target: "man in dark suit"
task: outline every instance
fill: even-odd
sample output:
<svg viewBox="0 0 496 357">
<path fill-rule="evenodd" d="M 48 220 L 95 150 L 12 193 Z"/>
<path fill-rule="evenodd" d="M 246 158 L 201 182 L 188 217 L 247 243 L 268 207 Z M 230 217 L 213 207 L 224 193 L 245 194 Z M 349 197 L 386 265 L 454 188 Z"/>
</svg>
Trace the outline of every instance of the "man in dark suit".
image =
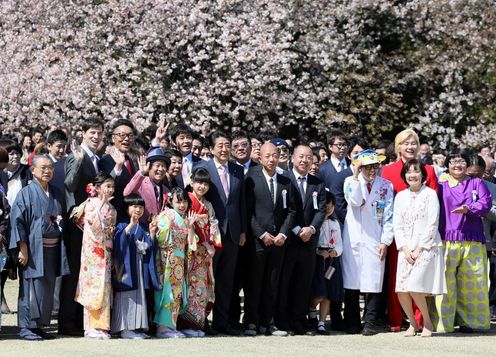
<svg viewBox="0 0 496 357">
<path fill-rule="evenodd" d="M 331 182 L 337 173 L 343 171 L 349 167 L 351 161 L 346 157 L 348 153 L 348 143 L 345 136 L 342 132 L 338 131 L 334 131 L 329 134 L 328 139 L 328 147 L 331 154 L 330 158 L 320 167 L 319 171 L 318 176 L 321 180 L 325 182 L 327 188 L 329 187 Z"/>
<path fill-rule="evenodd" d="M 70 275 L 63 276 L 60 296 L 59 323 L 59 334 L 75 336 L 83 336 L 83 307 L 74 301 L 75 294 L 79 275 L 81 254 L 82 232 L 76 225 L 69 221 L 68 217 L 72 210 L 86 200 L 88 196 L 86 189 L 87 185 L 92 182 L 98 171 L 98 163 L 99 159 L 96 153 L 103 140 L 103 134 L 104 126 L 103 122 L 97 119 L 89 119 L 84 122 L 82 127 L 83 133 L 83 143 L 78 147 L 72 144 L 72 151 L 65 160 L 65 197 L 67 209 L 66 224 L 66 230 L 63 237 L 66 248 L 70 271 Z"/>
<path fill-rule="evenodd" d="M 123 208 L 123 193 L 125 188 L 136 172 L 137 170 L 136 166 L 132 159 L 128 155 L 129 151 L 133 144 L 135 139 L 134 125 L 128 119 L 120 119 L 113 125 L 112 134 L 112 141 L 114 145 L 110 150 L 109 154 L 104 155 L 100 161 L 98 166 L 101 171 L 108 173 L 115 179 L 115 188 L 114 197 L 111 202 L 117 212 L 117 222 L 128 219 L 127 213 Z"/>
<path fill-rule="evenodd" d="M 234 281 L 232 297 L 230 305 L 229 317 L 231 326 L 241 328 L 240 322 L 241 312 L 241 303 L 240 292 L 243 288 L 249 263 L 245 246 L 239 248 L 239 250 Z M 257 166 L 257 163 L 251 160 L 251 152 L 252 150 L 250 138 L 246 132 L 242 130 L 237 130 L 232 135 L 232 140 L 231 155 L 233 160 L 239 165 L 243 167 L 245 175 L 251 167 Z M 249 234 L 249 223 L 247 235 Z"/>
<path fill-rule="evenodd" d="M 279 156 L 276 146 L 270 143 L 266 143 L 261 148 L 261 165 L 251 168 L 248 172 L 245 181 L 248 218 L 251 226 L 251 232 L 247 239 L 245 247 L 250 264 L 247 272 L 248 278 L 245 287 L 245 336 L 257 336 L 257 325 L 260 333 L 278 336 L 287 336 L 287 331 L 277 330 L 273 321 L 280 274 L 283 261 L 286 240 L 289 235 L 295 221 L 294 197 L 295 193 L 290 178 L 276 173 Z"/>
<path fill-rule="evenodd" d="M 306 317 L 310 300 L 312 279 L 314 273 L 318 241 L 320 228 L 325 218 L 326 210 L 326 204 L 325 185 L 320 179 L 308 173 L 312 163 L 313 155 L 309 146 L 300 145 L 295 148 L 292 158 L 293 168 L 287 173 L 299 195 L 295 195 L 296 217 L 296 226 L 289 236 L 282 271 L 279 295 L 278 311 L 276 323 L 281 330 L 290 330 L 295 334 L 300 335 L 308 333 L 306 329 Z"/>
<path fill-rule="evenodd" d="M 244 245 L 246 228 L 246 214 L 244 180 L 243 167 L 229 161 L 231 144 L 227 134 L 215 130 L 209 137 L 209 146 L 213 156 L 212 160 L 200 162 L 197 167 L 205 167 L 211 176 L 211 186 L 205 197 L 213 206 L 221 233 L 222 243 L 222 250 L 216 253 L 214 257 L 215 297 L 215 302 L 213 310 L 213 320 L 212 327 L 219 332 L 233 335 L 241 332 L 230 328 L 228 315 L 233 286 L 234 275 L 238 253 L 238 247 Z"/>
</svg>

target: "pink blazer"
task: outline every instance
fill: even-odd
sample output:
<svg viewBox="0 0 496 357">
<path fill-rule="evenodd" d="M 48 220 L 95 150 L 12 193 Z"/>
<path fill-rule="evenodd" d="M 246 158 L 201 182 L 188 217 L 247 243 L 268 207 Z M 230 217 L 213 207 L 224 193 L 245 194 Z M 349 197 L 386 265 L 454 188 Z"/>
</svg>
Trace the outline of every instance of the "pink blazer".
<svg viewBox="0 0 496 357">
<path fill-rule="evenodd" d="M 140 221 L 146 225 L 151 214 L 156 215 L 162 211 L 164 207 L 167 200 L 167 195 L 169 191 L 167 187 L 162 184 L 163 200 L 163 206 L 159 207 L 156 197 L 153 183 L 148 176 L 143 176 L 139 170 L 132 178 L 129 183 L 125 187 L 123 195 L 126 196 L 130 195 L 132 193 L 137 193 L 144 199 L 145 203 L 145 211 Z"/>
</svg>

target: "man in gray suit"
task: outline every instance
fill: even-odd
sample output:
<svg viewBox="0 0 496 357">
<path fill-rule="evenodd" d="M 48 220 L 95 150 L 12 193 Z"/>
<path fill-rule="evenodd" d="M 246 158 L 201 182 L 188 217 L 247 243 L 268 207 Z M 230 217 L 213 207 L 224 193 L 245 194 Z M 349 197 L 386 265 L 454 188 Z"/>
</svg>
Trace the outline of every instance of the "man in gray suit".
<svg viewBox="0 0 496 357">
<path fill-rule="evenodd" d="M 82 236 L 82 231 L 75 225 L 67 219 L 73 209 L 86 200 L 87 196 L 86 186 L 91 183 L 98 172 L 98 163 L 99 159 L 96 153 L 102 143 L 104 126 L 103 122 L 95 118 L 86 120 L 83 125 L 83 143 L 78 147 L 72 144 L 72 152 L 67 157 L 65 163 L 65 177 L 64 181 L 67 211 L 66 220 L 66 230 L 64 237 L 70 270 L 70 275 L 63 277 L 61 289 L 59 316 L 59 334 L 74 336 L 83 336 L 83 307 L 75 302 L 74 298 L 77 285 L 80 267 Z"/>
</svg>

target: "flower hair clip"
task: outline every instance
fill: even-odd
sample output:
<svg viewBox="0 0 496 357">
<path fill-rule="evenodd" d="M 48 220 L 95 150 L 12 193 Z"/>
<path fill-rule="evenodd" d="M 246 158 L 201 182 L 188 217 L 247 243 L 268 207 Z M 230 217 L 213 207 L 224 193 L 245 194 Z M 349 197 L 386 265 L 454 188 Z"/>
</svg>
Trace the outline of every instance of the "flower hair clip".
<svg viewBox="0 0 496 357">
<path fill-rule="evenodd" d="M 96 191 L 96 187 L 91 183 L 89 183 L 86 187 L 86 193 L 91 197 L 96 197 L 97 193 Z"/>
</svg>

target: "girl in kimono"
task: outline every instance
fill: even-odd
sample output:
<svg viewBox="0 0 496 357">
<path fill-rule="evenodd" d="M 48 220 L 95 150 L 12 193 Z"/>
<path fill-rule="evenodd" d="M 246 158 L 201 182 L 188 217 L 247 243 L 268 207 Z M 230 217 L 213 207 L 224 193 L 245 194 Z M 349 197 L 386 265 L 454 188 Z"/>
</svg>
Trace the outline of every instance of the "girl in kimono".
<svg viewBox="0 0 496 357">
<path fill-rule="evenodd" d="M 412 159 L 405 163 L 401 172 L 401 176 L 409 188 L 398 193 L 394 205 L 393 223 L 394 229 L 394 237 L 398 251 L 397 273 L 396 280 L 396 291 L 402 307 L 410 321 L 410 325 L 405 334 L 406 337 L 415 336 L 419 326 L 415 318 L 412 299 L 420 310 L 423 320 L 422 337 L 428 337 L 432 335 L 433 326 L 430 318 L 426 300 L 426 295 L 436 295 L 446 293 L 445 270 L 441 237 L 438 230 L 439 218 L 439 202 L 436 192 L 425 185 L 427 174 L 425 167 L 418 159 Z"/>
<path fill-rule="evenodd" d="M 319 318 L 317 325 L 317 334 L 327 335 L 328 333 L 325 327 L 325 320 L 328 315 L 331 301 L 343 301 L 343 284 L 340 257 L 343 251 L 340 226 L 338 220 L 332 217 L 335 207 L 335 196 L 330 192 L 326 190 L 326 203 L 327 209 L 326 214 L 326 218 L 320 229 L 319 241 L 316 251 L 317 256 L 314 275 L 312 283 L 312 292 L 313 298 L 309 315 L 310 319 L 316 317 L 316 307 L 320 304 Z"/>
<path fill-rule="evenodd" d="M 194 250 L 196 243 L 193 225 L 196 219 L 196 215 L 188 212 L 190 202 L 187 193 L 177 187 L 170 190 L 169 197 L 173 209 L 166 207 L 155 219 L 157 226 L 152 225 L 150 232 L 152 237 L 157 236 L 159 250 L 156 259 L 156 266 L 161 289 L 155 292 L 155 313 L 154 322 L 158 324 L 157 333 L 157 338 L 185 338 L 184 334 L 177 330 L 176 326 L 179 313 L 185 309 L 187 300 L 187 287 L 185 270 L 186 264 L 185 260 L 187 249 Z"/>
<path fill-rule="evenodd" d="M 115 231 L 113 241 L 113 268 L 112 283 L 115 293 L 111 325 L 113 334 L 120 333 L 121 338 L 130 339 L 139 339 L 150 338 L 145 332 L 136 332 L 137 329 L 147 331 L 149 327 L 145 289 L 153 288 L 158 289 L 158 283 L 154 259 L 154 248 L 156 248 L 156 240 L 152 239 L 147 231 L 147 227 L 139 221 L 145 211 L 145 200 L 139 195 L 133 193 L 123 198 L 124 208 L 129 215 L 129 219 L 118 224 Z M 156 232 L 156 220 L 150 224 L 151 231 Z"/>
<path fill-rule="evenodd" d="M 110 203 L 115 187 L 114 179 L 108 173 L 100 172 L 94 179 L 90 192 L 90 197 L 86 204 L 84 211 L 84 225 L 79 278 L 76 292 L 75 301 L 79 302 L 84 308 L 84 331 L 85 337 L 97 339 L 109 339 L 111 302 L 112 296 L 111 275 L 112 251 L 113 243 L 112 239 L 116 221 L 116 210 Z"/>
<path fill-rule="evenodd" d="M 203 196 L 208 192 L 210 185 L 210 175 L 204 168 L 197 168 L 192 172 L 190 185 L 192 190 L 189 194 L 191 202 L 190 212 L 196 213 L 198 218 L 194 225 L 194 229 L 198 239 L 197 249 L 188 253 L 187 279 L 188 285 L 188 301 L 186 310 L 181 316 L 182 321 L 187 322 L 188 326 L 200 337 L 205 334 L 200 330 L 204 328 L 207 311 L 212 306 L 214 299 L 213 257 L 216 248 L 220 249 L 221 245 L 221 239 L 220 234 L 212 205 Z"/>
<path fill-rule="evenodd" d="M 361 329 L 359 298 L 360 292 L 365 294 L 365 308 L 364 319 L 365 323 L 362 334 L 371 335 L 384 331 L 385 327 L 381 321 L 384 313 L 381 309 L 383 303 L 381 294 L 382 290 L 386 255 L 388 247 L 393 242 L 393 227 L 392 223 L 393 209 L 393 188 L 391 182 L 378 176 L 378 171 L 384 156 L 378 154 L 371 150 L 366 150 L 355 156 L 353 163 L 355 167 L 354 174 L 345 179 L 344 188 L 345 198 L 348 204 L 343 233 L 343 252 L 342 256 L 343 282 L 345 293 L 345 305 L 344 320 L 347 330 L 357 334 Z"/>
</svg>

